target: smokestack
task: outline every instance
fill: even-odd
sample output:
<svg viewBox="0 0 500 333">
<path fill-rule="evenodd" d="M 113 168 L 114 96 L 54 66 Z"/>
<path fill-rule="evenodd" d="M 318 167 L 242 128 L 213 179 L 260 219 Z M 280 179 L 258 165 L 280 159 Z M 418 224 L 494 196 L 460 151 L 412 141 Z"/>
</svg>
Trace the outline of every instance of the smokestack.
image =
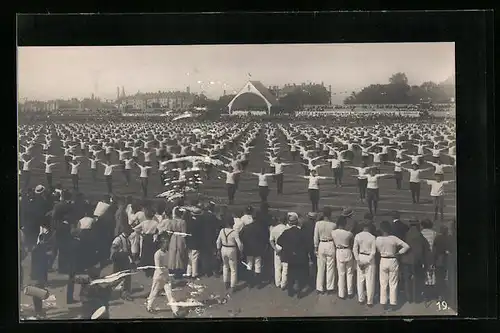
<svg viewBox="0 0 500 333">
<path fill-rule="evenodd" d="M 122 92 L 121 96 L 122 98 L 126 96 L 125 93 L 124 86 L 122 86 Z"/>
<path fill-rule="evenodd" d="M 226 90 L 223 90 L 223 96 L 226 96 Z"/>
<path fill-rule="evenodd" d="M 117 87 L 117 101 L 120 97 L 120 89 L 121 88 Z"/>
<path fill-rule="evenodd" d="M 329 87 L 329 105 L 332 105 L 332 96 L 331 85 L 327 86 Z"/>
</svg>

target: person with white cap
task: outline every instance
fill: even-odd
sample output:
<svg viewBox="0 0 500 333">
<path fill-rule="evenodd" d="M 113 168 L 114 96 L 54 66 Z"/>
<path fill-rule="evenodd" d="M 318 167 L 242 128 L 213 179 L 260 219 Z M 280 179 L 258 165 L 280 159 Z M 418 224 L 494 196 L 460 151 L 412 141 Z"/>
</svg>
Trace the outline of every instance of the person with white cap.
<svg viewBox="0 0 500 333">
<path fill-rule="evenodd" d="M 354 237 L 353 249 L 353 253 L 357 266 L 357 282 L 358 302 L 362 304 L 366 301 L 368 308 L 373 306 L 375 290 L 375 274 L 376 270 L 375 263 L 376 247 L 375 243 L 376 237 L 371 232 L 371 224 L 366 221 L 362 224 L 363 230 Z"/>
<path fill-rule="evenodd" d="M 286 223 L 287 217 L 282 218 L 278 218 L 273 221 L 275 221 L 274 225 L 270 229 L 270 238 L 269 240 L 271 247 L 274 251 L 274 272 L 275 286 L 285 291 L 287 284 L 287 272 L 288 268 L 287 263 L 283 262 L 282 261 L 280 256 L 282 248 L 277 244 L 277 240 L 281 235 L 288 227 Z"/>
<path fill-rule="evenodd" d="M 338 297 L 345 300 L 346 284 L 347 281 L 347 293 L 349 298 L 354 297 L 354 263 L 352 251 L 353 233 L 347 230 L 346 229 L 346 219 L 339 219 L 337 222 L 337 228 L 330 232 L 336 251 L 336 262 L 338 277 Z"/>
<path fill-rule="evenodd" d="M 376 238 L 375 242 L 378 253 L 380 253 L 379 275 L 380 289 L 380 302 L 384 307 L 384 309 L 393 309 L 397 304 L 399 272 L 399 266 L 398 257 L 409 250 L 409 245 L 402 240 L 395 236 L 391 235 L 391 224 L 387 221 L 382 221 L 380 227 L 382 234 L 383 235 Z M 389 289 L 389 300 L 390 308 L 387 304 L 388 293 L 387 289 Z"/>
<path fill-rule="evenodd" d="M 332 294 L 335 288 L 335 249 L 332 236 L 332 231 L 336 229 L 336 223 L 333 222 L 331 218 L 332 211 L 330 207 L 324 207 L 323 212 L 323 218 L 316 222 L 314 230 L 314 246 L 317 259 L 316 292 L 320 294 L 324 294 L 325 280 L 325 274 L 326 276 L 326 289 L 327 293 Z"/>
</svg>

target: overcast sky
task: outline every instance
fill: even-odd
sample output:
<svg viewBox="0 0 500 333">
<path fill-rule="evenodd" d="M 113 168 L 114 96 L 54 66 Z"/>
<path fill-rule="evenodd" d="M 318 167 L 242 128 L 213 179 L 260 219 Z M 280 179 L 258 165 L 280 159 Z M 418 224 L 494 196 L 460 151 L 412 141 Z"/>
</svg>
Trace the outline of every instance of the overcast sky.
<svg viewBox="0 0 500 333">
<path fill-rule="evenodd" d="M 188 85 L 194 93 L 203 91 L 212 98 L 220 96 L 225 88 L 228 94 L 240 89 L 246 82 L 250 72 L 252 80 L 260 80 L 265 86 L 307 82 L 324 82 L 325 86 L 331 85 L 333 92 L 358 90 L 367 85 L 375 83 L 386 83 L 391 74 L 400 71 L 406 73 L 411 84 L 420 84 L 425 81 L 442 82 L 455 73 L 454 43 L 401 43 L 397 44 L 299 44 L 180 46 L 80 47 L 18 47 L 18 98 L 46 100 L 55 98 L 88 97 L 93 93 L 103 98 L 116 98 L 116 86 L 124 86 L 126 93 L 185 90 Z"/>
</svg>

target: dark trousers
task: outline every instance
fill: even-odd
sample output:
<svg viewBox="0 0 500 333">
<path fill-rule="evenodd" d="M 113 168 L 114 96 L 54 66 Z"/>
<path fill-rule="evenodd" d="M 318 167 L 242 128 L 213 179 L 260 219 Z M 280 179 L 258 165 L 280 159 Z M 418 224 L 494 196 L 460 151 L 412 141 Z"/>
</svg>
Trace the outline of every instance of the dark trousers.
<svg viewBox="0 0 500 333">
<path fill-rule="evenodd" d="M 278 195 L 283 194 L 283 188 L 284 176 L 281 172 L 281 174 L 277 174 L 276 173 L 275 178 L 277 185 L 277 193 Z"/>
<path fill-rule="evenodd" d="M 79 179 L 78 174 L 72 174 L 71 177 L 72 177 L 72 181 L 73 189 L 77 191 L 79 187 Z"/>
<path fill-rule="evenodd" d="M 105 175 L 106 181 L 108 194 L 112 193 L 112 177 L 111 175 L 107 175 L 106 177 Z"/>
<path fill-rule="evenodd" d="M 143 177 L 142 179 L 141 177 L 141 185 L 143 196 L 143 197 L 147 197 L 148 183 L 148 179 L 147 177 Z"/>
<path fill-rule="evenodd" d="M 76 276 L 75 272 L 70 272 L 70 274 L 68 274 L 67 288 L 66 299 L 68 304 L 73 302 L 74 296 L 75 277 Z"/>
<path fill-rule="evenodd" d="M 406 300 L 411 303 L 420 301 L 420 296 L 423 286 L 423 271 L 421 265 L 415 264 L 403 264 L 402 267 L 401 274 Z"/>
<path fill-rule="evenodd" d="M 331 170 L 333 171 L 334 183 L 336 185 L 342 185 L 342 169 L 340 168 L 335 168 Z"/>
<path fill-rule="evenodd" d="M 92 180 L 95 181 L 96 181 L 97 177 L 97 170 L 98 169 L 94 168 L 90 170 L 92 171 L 91 172 Z"/>
<path fill-rule="evenodd" d="M 317 258 L 315 253 L 314 246 L 311 246 L 309 251 L 308 254 L 309 259 L 312 263 L 312 267 L 307 266 L 309 268 L 307 272 L 308 274 L 308 281 L 311 288 L 315 288 L 316 284 L 317 263 Z"/>
<path fill-rule="evenodd" d="M 310 199 L 312 206 L 312 212 L 316 212 L 318 211 L 319 199 L 320 195 L 319 194 L 319 189 L 310 189 L 308 190 Z"/>
<path fill-rule="evenodd" d="M 267 202 L 267 198 L 269 193 L 269 188 L 266 186 L 259 186 L 259 195 L 261 199 L 261 202 Z"/>
<path fill-rule="evenodd" d="M 442 220 L 444 220 L 444 196 L 435 196 L 434 199 L 434 220 L 437 220 L 438 218 L 438 211 L 439 211 L 441 219 Z"/>
<path fill-rule="evenodd" d="M 414 182 L 410 182 L 410 189 L 413 203 L 419 203 L 420 195 L 420 190 L 421 184 L 419 183 Z"/>
<path fill-rule="evenodd" d="M 297 157 L 298 152 L 296 151 L 291 151 L 292 162 L 293 161 L 295 161 Z"/>
<path fill-rule="evenodd" d="M 53 189 L 53 178 L 52 173 L 46 173 L 46 177 L 47 185 L 50 191 L 51 190 Z"/>
<path fill-rule="evenodd" d="M 364 200 L 366 197 L 367 180 L 365 179 L 358 179 L 358 186 L 360 197 L 360 199 Z"/>
<path fill-rule="evenodd" d="M 379 189 L 367 189 L 367 202 L 369 210 L 371 214 L 376 214 L 378 205 L 379 195 Z"/>
<path fill-rule="evenodd" d="M 43 312 L 43 300 L 40 298 L 36 297 L 32 297 L 34 311 L 36 315 L 41 315 Z M 34 286 L 39 288 L 44 289 L 46 288 L 46 282 L 44 281 L 36 281 L 34 284 Z"/>
<path fill-rule="evenodd" d="M 438 297 L 441 297 L 441 299 L 449 299 L 448 290 L 445 279 L 446 277 L 447 272 L 446 267 L 440 266 L 436 266 L 436 272 L 435 270 L 436 278 L 436 292 Z"/>
<path fill-rule="evenodd" d="M 396 187 L 399 191 L 401 189 L 402 181 L 402 175 L 401 171 L 395 171 L 394 173 L 394 177 L 396 181 Z"/>
<path fill-rule="evenodd" d="M 296 293 L 300 292 L 304 289 L 307 284 L 307 279 L 308 265 L 304 264 L 294 264 L 288 263 L 288 278 L 287 287 L 289 296 L 293 296 Z"/>
<path fill-rule="evenodd" d="M 236 188 L 235 184 L 227 184 L 227 191 L 229 204 L 232 204 L 234 202 L 234 198 L 236 190 Z"/>
</svg>

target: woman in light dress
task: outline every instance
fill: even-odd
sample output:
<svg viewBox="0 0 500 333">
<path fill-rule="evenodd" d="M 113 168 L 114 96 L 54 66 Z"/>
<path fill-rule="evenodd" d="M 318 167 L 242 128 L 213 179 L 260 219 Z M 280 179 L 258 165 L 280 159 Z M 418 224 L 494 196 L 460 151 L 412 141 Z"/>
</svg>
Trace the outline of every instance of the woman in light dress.
<svg viewBox="0 0 500 333">
<path fill-rule="evenodd" d="M 134 227 L 134 232 L 140 235 L 140 257 L 139 266 L 154 266 L 154 255 L 157 250 L 156 242 L 156 237 L 158 233 L 158 223 L 154 216 L 154 212 L 151 208 L 147 207 L 144 210 L 144 214 L 146 219 Z M 145 270 L 146 277 L 151 278 L 155 269 L 149 268 Z"/>
</svg>

